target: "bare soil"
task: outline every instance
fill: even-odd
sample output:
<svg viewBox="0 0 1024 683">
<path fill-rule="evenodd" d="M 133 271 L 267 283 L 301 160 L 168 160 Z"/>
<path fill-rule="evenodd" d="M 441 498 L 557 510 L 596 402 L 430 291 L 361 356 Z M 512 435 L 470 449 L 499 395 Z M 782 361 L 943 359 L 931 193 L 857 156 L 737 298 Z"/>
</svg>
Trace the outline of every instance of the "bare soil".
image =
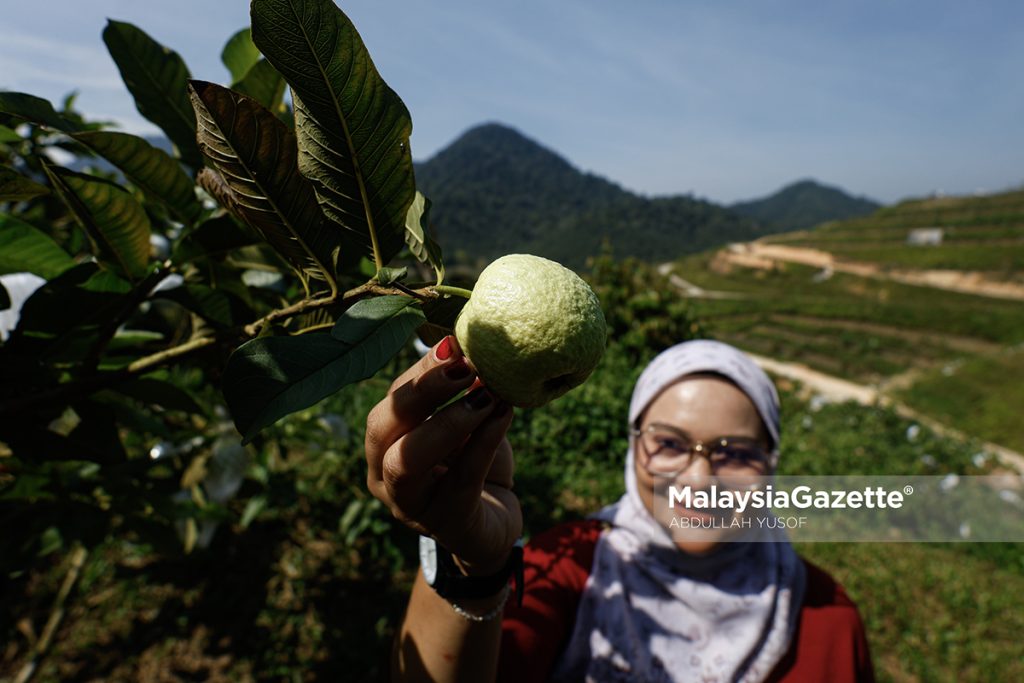
<svg viewBox="0 0 1024 683">
<path fill-rule="evenodd" d="M 818 249 L 754 242 L 735 244 L 720 252 L 719 257 L 734 265 L 747 268 L 768 269 L 775 267 L 777 263 L 795 263 L 868 278 L 886 280 L 912 285 L 929 287 L 996 298 L 1024 301 L 1024 284 L 995 280 L 987 273 L 979 271 L 890 269 L 871 263 L 835 259 L 833 254 Z"/>
</svg>

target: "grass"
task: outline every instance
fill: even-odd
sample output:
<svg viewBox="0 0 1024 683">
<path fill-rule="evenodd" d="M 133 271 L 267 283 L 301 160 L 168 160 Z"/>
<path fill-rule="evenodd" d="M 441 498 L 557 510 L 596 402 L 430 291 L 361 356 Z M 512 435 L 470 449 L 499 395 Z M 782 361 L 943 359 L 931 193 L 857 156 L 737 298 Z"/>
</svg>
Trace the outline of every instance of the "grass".
<svg viewBox="0 0 1024 683">
<path fill-rule="evenodd" d="M 1024 451 L 1024 432 L 1021 428 L 1024 402 L 1024 349 L 1019 346 L 996 355 L 975 357 L 936 369 L 897 394 L 899 398 L 922 412 L 964 431 L 1019 451 Z"/>
<path fill-rule="evenodd" d="M 877 383 L 912 368 L 939 362 L 957 356 L 948 346 L 936 340 L 898 337 L 900 330 L 882 331 L 875 329 L 858 330 L 832 323 L 827 319 L 799 318 L 765 314 L 741 318 L 725 318 L 708 325 L 719 338 L 748 350 L 780 360 L 803 363 L 825 372 L 864 383 Z"/>
<path fill-rule="evenodd" d="M 828 569 L 858 605 L 868 633 L 870 649 L 880 681 L 958 682 L 963 681 L 1011 681 L 1024 679 L 1024 659 L 1020 655 L 1018 635 L 1024 630 L 1024 577 L 989 560 L 968 556 L 949 548 L 915 544 L 818 544 L 799 545 L 798 551 L 813 562 Z"/>
</svg>

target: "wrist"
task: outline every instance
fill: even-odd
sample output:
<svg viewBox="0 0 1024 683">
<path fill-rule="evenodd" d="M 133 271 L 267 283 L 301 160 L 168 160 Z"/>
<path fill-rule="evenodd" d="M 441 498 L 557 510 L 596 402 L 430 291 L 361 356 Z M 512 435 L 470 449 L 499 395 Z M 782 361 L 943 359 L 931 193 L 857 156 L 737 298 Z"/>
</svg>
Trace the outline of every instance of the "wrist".
<svg viewBox="0 0 1024 683">
<path fill-rule="evenodd" d="M 454 564 L 463 575 L 468 577 L 489 576 L 497 573 L 503 569 L 506 565 L 512 552 L 512 548 L 508 548 L 498 559 L 481 562 L 470 562 L 465 560 L 454 554 L 451 555 Z"/>
<path fill-rule="evenodd" d="M 506 584 L 496 595 L 485 598 L 457 599 L 446 600 L 454 612 L 465 619 L 474 622 L 485 622 L 498 618 L 503 612 L 511 591 L 510 585 Z"/>
<path fill-rule="evenodd" d="M 521 604 L 523 588 L 523 575 L 522 542 L 518 541 L 507 553 L 502 564 L 495 568 L 489 565 L 458 565 L 455 557 L 429 537 L 420 537 L 420 553 L 423 575 L 427 583 L 436 593 L 450 602 L 468 600 L 488 600 L 503 593 L 513 576 L 516 581 L 516 595 L 517 603 Z"/>
</svg>

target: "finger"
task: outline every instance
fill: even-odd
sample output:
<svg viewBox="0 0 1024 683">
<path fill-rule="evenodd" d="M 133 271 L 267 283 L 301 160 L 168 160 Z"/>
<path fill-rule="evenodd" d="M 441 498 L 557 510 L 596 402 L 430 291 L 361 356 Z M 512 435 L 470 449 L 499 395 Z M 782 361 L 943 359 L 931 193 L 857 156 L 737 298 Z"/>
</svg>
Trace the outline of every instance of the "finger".
<svg viewBox="0 0 1024 683">
<path fill-rule="evenodd" d="M 474 378 L 454 337 L 450 335 L 440 342 L 435 348 L 402 374 L 392 385 L 386 397 L 373 408 L 367 418 L 365 445 L 371 480 L 379 480 L 381 461 L 387 449 L 399 438 L 423 422 L 440 406 L 473 383 Z"/>
<path fill-rule="evenodd" d="M 493 484 L 510 489 L 514 487 L 514 460 L 511 446 L 507 438 L 502 439 L 496 450 L 493 462 L 486 475 L 485 484 Z"/>
<path fill-rule="evenodd" d="M 448 335 L 432 347 L 430 352 L 421 357 L 419 361 L 408 368 L 392 382 L 389 388 L 389 392 L 417 377 L 436 365 L 454 361 L 465 356 L 454 335 Z"/>
<path fill-rule="evenodd" d="M 479 389 L 464 398 L 451 404 L 400 438 L 387 450 L 381 465 L 382 484 L 393 502 L 410 512 L 416 509 L 437 479 L 429 475 L 435 467 L 442 464 L 450 454 L 461 448 L 495 409 L 496 400 L 487 390 Z"/>
<path fill-rule="evenodd" d="M 476 492 L 482 489 L 485 481 L 511 488 L 512 483 L 511 458 L 511 448 L 506 438 L 507 431 L 513 418 L 513 409 L 507 404 L 501 401 L 492 412 L 472 434 L 455 461 L 449 469 L 449 475 L 455 479 L 457 487 Z M 504 454 L 499 463 L 498 456 L 503 450 Z"/>
</svg>

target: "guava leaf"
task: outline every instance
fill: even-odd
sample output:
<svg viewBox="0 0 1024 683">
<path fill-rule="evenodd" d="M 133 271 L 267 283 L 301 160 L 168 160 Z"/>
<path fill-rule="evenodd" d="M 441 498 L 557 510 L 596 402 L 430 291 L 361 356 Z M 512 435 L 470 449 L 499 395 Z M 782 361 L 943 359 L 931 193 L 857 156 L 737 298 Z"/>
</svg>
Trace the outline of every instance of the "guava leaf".
<svg viewBox="0 0 1024 683">
<path fill-rule="evenodd" d="M 161 128 L 175 145 L 182 160 L 196 171 L 203 166 L 196 142 L 196 123 L 186 89 L 190 73 L 183 59 L 177 53 L 154 40 L 146 33 L 132 24 L 110 20 L 103 32 L 103 39 L 122 76 L 123 81 L 134 98 L 138 111 L 147 119 Z"/>
<path fill-rule="evenodd" d="M 221 288 L 214 288 L 198 283 L 190 283 L 182 286 L 156 292 L 153 298 L 162 298 L 176 302 L 184 308 L 196 314 L 215 327 L 224 328 L 240 324 L 247 321 L 251 313 L 242 303 Z"/>
<path fill-rule="evenodd" d="M 4 125 L 0 124 L 0 143 L 17 143 L 22 141 L 23 139 L 16 131 Z M 0 93 L 0 97 L 4 94 Z"/>
<path fill-rule="evenodd" d="M 122 312 L 131 290 L 131 285 L 111 271 L 100 269 L 96 263 L 77 264 L 41 286 L 24 302 L 18 323 L 7 344 L 10 349 L 29 357 L 43 358 L 47 361 L 75 361 L 85 357 L 91 349 L 101 329 Z"/>
<path fill-rule="evenodd" d="M 196 176 L 196 183 L 223 208 L 241 222 L 245 223 L 239 208 L 239 200 L 219 172 L 209 167 L 203 167 Z"/>
<path fill-rule="evenodd" d="M 331 333 L 317 332 L 295 336 L 261 337 L 243 344 L 229 358 L 223 377 L 224 394 L 236 426 L 247 444 L 261 429 L 287 415 L 311 406 L 349 384 L 371 377 L 399 351 L 424 318 L 422 311 L 408 297 L 381 297 L 357 303 L 339 319 Z"/>
<path fill-rule="evenodd" d="M 186 390 L 169 381 L 147 376 L 120 383 L 113 387 L 113 391 L 148 405 L 156 405 L 168 410 L 176 410 L 196 414 L 203 414 L 203 410 Z"/>
<path fill-rule="evenodd" d="M 243 79 L 233 85 L 231 89 L 252 98 L 277 115 L 282 111 L 282 105 L 286 84 L 284 79 L 270 63 L 264 59 L 259 59 L 245 75 Z"/>
<path fill-rule="evenodd" d="M 222 50 L 221 60 L 230 73 L 232 83 L 238 83 L 260 58 L 260 54 L 252 40 L 250 28 L 243 28 L 230 37 Z"/>
<path fill-rule="evenodd" d="M 429 217 L 431 202 L 421 192 L 417 191 L 407 213 L 405 225 L 406 229 L 405 236 L 406 243 L 414 257 L 421 262 L 429 264 L 435 270 L 438 286 L 444 281 L 445 271 L 440 246 L 433 240 L 430 233 L 431 229 Z"/>
<path fill-rule="evenodd" d="M 353 24 L 331 0 L 255 0 L 251 3 L 252 37 L 258 48 L 291 86 L 299 151 L 299 171 L 312 181 L 326 217 L 343 227 L 367 253 L 372 253 L 378 267 L 386 264 L 403 248 L 406 212 L 414 197 L 415 185 L 409 141 L 412 125 L 408 109 L 379 75 Z M 356 262 L 344 253 L 345 262 Z"/>
<path fill-rule="evenodd" d="M 93 244 L 96 257 L 132 281 L 137 281 L 145 275 L 149 265 L 150 238 L 151 226 L 144 209 L 126 190 L 111 182 L 92 176 L 80 174 L 58 167 L 54 167 L 44 162 L 43 166 L 59 195 L 83 227 Z"/>
<path fill-rule="evenodd" d="M 203 222 L 181 237 L 172 251 L 171 259 L 175 264 L 208 259 L 222 259 L 236 250 L 259 243 L 259 238 L 255 232 L 242 226 L 228 215 L 220 215 Z"/>
<path fill-rule="evenodd" d="M 11 216 L 0 215 L 0 274 L 23 272 L 29 272 L 49 280 L 75 265 L 73 258 L 47 235 L 43 232 L 31 225 Z"/>
<path fill-rule="evenodd" d="M 230 189 L 238 213 L 265 238 L 267 242 L 303 275 L 325 280 L 335 287 L 335 264 L 341 235 L 330 229 L 316 200 L 312 185 L 297 171 L 295 137 L 280 120 L 254 100 L 212 83 L 192 81 L 190 85 L 191 97 L 198 119 L 200 148 Z"/>
<path fill-rule="evenodd" d="M 399 295 L 390 295 L 361 300 L 352 305 L 338 320 L 330 333 L 335 339 L 354 346 L 374 334 L 377 329 L 404 312 L 412 313 L 419 318 L 421 323 L 424 318 L 421 310 L 417 307 L 409 308 L 416 301 L 410 297 Z"/>
<path fill-rule="evenodd" d="M 397 268 L 385 267 L 379 270 L 374 277 L 378 284 L 385 286 L 389 286 L 404 279 L 407 275 L 408 271 L 406 267 Z"/>
<path fill-rule="evenodd" d="M 0 202 L 21 201 L 48 194 L 50 190 L 45 186 L 37 183 L 6 166 L 0 166 Z"/>
<path fill-rule="evenodd" d="M 73 132 L 80 129 L 77 125 L 61 116 L 53 107 L 49 101 L 26 93 L 7 91 L 0 93 L 0 112 L 8 114 L 64 132 Z"/>
<path fill-rule="evenodd" d="M 74 138 L 105 158 L 120 169 L 136 185 L 149 195 L 161 201 L 184 222 L 190 224 L 194 222 L 202 212 L 202 205 L 197 201 L 193 182 L 183 170 L 179 163 L 162 150 L 157 148 L 138 136 L 118 132 L 93 131 L 71 134 Z"/>
</svg>

